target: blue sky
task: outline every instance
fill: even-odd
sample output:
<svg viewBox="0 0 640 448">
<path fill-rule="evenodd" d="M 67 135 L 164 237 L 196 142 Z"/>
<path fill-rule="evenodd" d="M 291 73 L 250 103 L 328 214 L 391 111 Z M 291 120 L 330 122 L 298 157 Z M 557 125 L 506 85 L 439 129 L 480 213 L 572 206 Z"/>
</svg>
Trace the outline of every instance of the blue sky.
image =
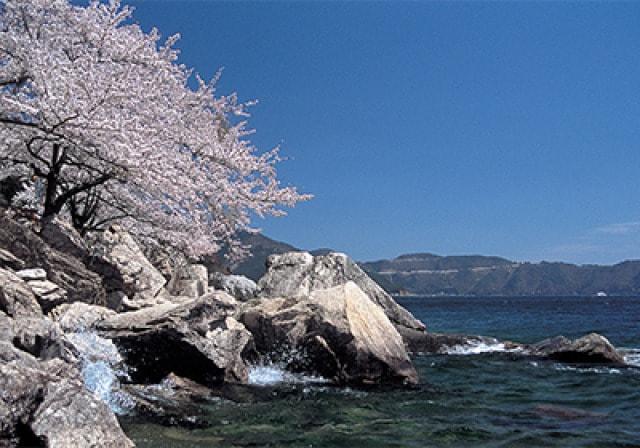
<svg viewBox="0 0 640 448">
<path fill-rule="evenodd" d="M 242 99 L 259 99 L 250 123 L 258 131 L 251 139 L 263 150 L 279 144 L 288 160 L 280 166 L 282 180 L 316 196 L 314 200 L 291 210 L 288 217 L 257 222 L 267 235 L 304 248 L 329 247 L 342 250 L 361 260 L 384 258 L 408 252 L 499 255 L 518 260 L 559 260 L 582 263 L 610 263 L 640 256 L 640 3 L 586 2 L 298 2 L 130 1 L 136 8 L 135 17 L 146 30 L 156 25 L 164 35 L 181 32 L 181 61 L 209 78 L 222 66 L 221 93 L 237 92 Z"/>
</svg>

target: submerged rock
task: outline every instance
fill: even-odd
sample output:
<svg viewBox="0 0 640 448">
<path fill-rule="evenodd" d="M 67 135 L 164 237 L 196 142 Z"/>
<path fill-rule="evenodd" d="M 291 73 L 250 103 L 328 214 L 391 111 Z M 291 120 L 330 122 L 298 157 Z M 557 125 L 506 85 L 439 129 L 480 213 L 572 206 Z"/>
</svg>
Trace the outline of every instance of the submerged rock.
<svg viewBox="0 0 640 448">
<path fill-rule="evenodd" d="M 341 384 L 387 384 L 418 383 L 417 374 L 406 352 L 400 335 L 382 309 L 367 296 L 357 284 L 350 281 L 342 285 L 325 289 L 315 289 L 305 298 L 272 298 L 249 302 L 239 318 L 255 337 L 257 350 L 264 356 L 278 356 L 288 362 L 289 368 L 322 376 Z"/>
<path fill-rule="evenodd" d="M 279 255 L 271 255 L 267 260 L 267 273 L 258 281 L 258 297 L 307 297 L 314 291 L 345 284 L 349 281 L 354 282 L 372 301 L 380 306 L 393 324 L 422 331 L 426 327 L 405 309 L 399 305 L 349 257 L 341 253 L 332 253 L 315 257 L 305 252 L 291 252 Z"/>
<path fill-rule="evenodd" d="M 246 382 L 248 375 L 248 369 L 243 358 L 252 352 L 253 338 L 246 328 L 232 317 L 237 307 L 236 300 L 222 292 L 216 292 L 179 304 L 163 304 L 131 312 L 121 313 L 96 323 L 96 328 L 104 336 L 113 340 L 120 349 L 127 364 L 133 368 L 131 373 L 132 381 L 143 383 L 156 383 L 171 372 L 191 379 L 205 385 L 219 384 L 223 381 Z"/>
<path fill-rule="evenodd" d="M 238 275 L 226 275 L 217 271 L 209 276 L 210 285 L 216 289 L 224 291 L 241 301 L 247 301 L 253 299 L 257 294 L 257 286 L 254 281 L 244 276 Z"/>
<path fill-rule="evenodd" d="M 557 337 L 545 340 L 531 347 L 533 354 L 550 358 L 559 361 L 573 363 L 625 364 L 625 357 L 603 336 L 596 333 L 592 333 L 572 341 L 562 336 Z"/>
</svg>

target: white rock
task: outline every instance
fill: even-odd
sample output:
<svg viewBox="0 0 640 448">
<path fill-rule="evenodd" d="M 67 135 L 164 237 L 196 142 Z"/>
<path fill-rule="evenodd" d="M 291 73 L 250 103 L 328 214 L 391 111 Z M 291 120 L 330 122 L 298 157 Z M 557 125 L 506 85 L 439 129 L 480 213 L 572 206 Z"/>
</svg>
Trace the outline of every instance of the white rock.
<svg viewBox="0 0 640 448">
<path fill-rule="evenodd" d="M 45 270 L 40 268 L 34 268 L 30 269 L 26 269 L 15 272 L 17 276 L 26 281 L 39 281 L 46 280 L 47 274 Z"/>
</svg>

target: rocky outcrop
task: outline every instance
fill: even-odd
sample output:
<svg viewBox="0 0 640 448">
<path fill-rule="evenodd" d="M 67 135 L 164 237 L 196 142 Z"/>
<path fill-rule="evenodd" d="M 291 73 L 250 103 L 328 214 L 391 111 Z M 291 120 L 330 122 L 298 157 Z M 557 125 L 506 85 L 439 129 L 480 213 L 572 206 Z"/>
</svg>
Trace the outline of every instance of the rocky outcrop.
<svg viewBox="0 0 640 448">
<path fill-rule="evenodd" d="M 88 246 L 82 237 L 73 227 L 70 223 L 58 218 L 48 219 L 42 221 L 40 235 L 49 246 L 58 251 L 81 260 L 85 260 L 91 256 Z"/>
<path fill-rule="evenodd" d="M 216 385 L 223 381 L 246 382 L 249 373 L 244 360 L 250 356 L 253 344 L 252 336 L 245 327 L 233 318 L 237 305 L 235 299 L 222 292 L 215 292 L 181 304 L 164 304 L 116 315 L 97 323 L 96 327 L 102 335 L 113 340 L 120 349 L 127 364 L 132 367 L 132 381 L 142 383 L 156 383 L 171 372 L 206 385 Z"/>
<path fill-rule="evenodd" d="M 53 309 L 49 314 L 52 319 L 59 324 L 64 331 L 68 331 L 75 332 L 93 329 L 98 323 L 117 314 L 116 312 L 105 307 L 94 305 L 90 305 L 80 302 L 76 302 L 71 304 L 63 304 Z"/>
<path fill-rule="evenodd" d="M 75 363 L 76 359 L 73 346 L 68 341 L 59 325 L 45 317 L 19 317 L 12 319 L 4 315 L 0 315 L 0 340 L 11 344 L 18 349 L 31 355 L 41 360 L 46 360 L 59 358 L 71 363 Z"/>
<path fill-rule="evenodd" d="M 29 364 L 16 362 L 0 363 L 0 405 L 0 446 L 15 446 L 77 447 L 84 446 L 112 448 L 129 447 L 134 446 L 121 429 L 114 415 L 105 404 L 84 388 L 79 372 L 74 368 L 59 360 L 40 362 L 31 357 Z"/>
<path fill-rule="evenodd" d="M 216 271 L 209 276 L 209 282 L 211 286 L 218 290 L 224 291 L 241 301 L 247 301 L 253 299 L 257 294 L 257 286 L 254 281 L 244 276 L 238 275 L 226 275 Z"/>
<path fill-rule="evenodd" d="M 86 267 L 82 260 L 61 252 L 53 248 L 39 236 L 32 232 L 25 226 L 18 223 L 4 214 L 0 213 L 0 248 L 11 253 L 15 257 L 23 261 L 24 267 L 29 268 L 39 267 L 46 271 L 48 280 L 67 292 L 66 301 L 72 302 L 79 301 L 88 303 L 103 304 L 107 294 L 102 286 L 102 280 L 100 276 Z"/>
<path fill-rule="evenodd" d="M 352 260 L 343 253 L 332 253 L 314 257 L 310 254 L 305 252 L 290 252 L 280 255 L 272 255 L 267 260 L 267 273 L 258 281 L 258 297 L 308 297 L 313 291 L 343 285 L 349 281 L 353 281 L 374 302 L 380 306 L 388 317 L 395 325 L 420 330 L 425 330 L 425 325 L 399 305 Z"/>
<path fill-rule="evenodd" d="M 94 248 L 98 258 L 103 262 L 96 262 L 91 267 L 102 275 L 109 291 L 122 290 L 131 300 L 138 301 L 151 300 L 161 293 L 166 282 L 164 277 L 149 261 L 144 255 L 141 249 L 133 238 L 119 226 L 114 225 L 95 237 Z"/>
<path fill-rule="evenodd" d="M 204 265 L 198 264 L 188 264 L 179 268 L 174 271 L 172 277 L 167 286 L 167 290 L 171 295 L 178 296 L 183 296 L 192 298 L 196 298 L 205 294 L 208 289 L 208 274 L 207 269 Z"/>
<path fill-rule="evenodd" d="M 264 356 L 277 356 L 288 363 L 288 368 L 321 375 L 340 384 L 393 384 L 414 383 L 418 381 L 417 374 L 405 350 L 401 336 L 380 307 L 370 299 L 358 285 L 350 281 L 342 285 L 326 289 L 315 289 L 303 298 L 271 298 L 249 302 L 239 318 L 255 337 L 257 350 Z"/>
<path fill-rule="evenodd" d="M 603 336 L 596 333 L 592 333 L 572 341 L 562 336 L 545 340 L 531 347 L 532 353 L 536 355 L 546 357 L 563 362 L 578 363 L 617 364 L 621 365 L 625 364 L 624 356 Z"/>
<path fill-rule="evenodd" d="M 28 284 L 14 273 L 8 270 L 0 269 L 0 310 L 12 317 L 25 316 L 42 316 L 42 310 Z"/>
</svg>

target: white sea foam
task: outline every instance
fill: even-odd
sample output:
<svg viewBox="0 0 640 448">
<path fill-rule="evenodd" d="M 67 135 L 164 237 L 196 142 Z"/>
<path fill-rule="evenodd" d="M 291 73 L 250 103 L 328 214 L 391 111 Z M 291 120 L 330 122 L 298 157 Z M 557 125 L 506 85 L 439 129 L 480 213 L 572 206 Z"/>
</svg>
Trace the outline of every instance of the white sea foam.
<svg viewBox="0 0 640 448">
<path fill-rule="evenodd" d="M 443 353 L 451 355 L 472 355 L 485 353 L 502 352 L 506 352 L 515 351 L 512 349 L 507 349 L 504 343 L 494 342 L 496 343 L 489 343 L 478 340 L 474 340 L 463 344 L 445 348 Z"/>
<path fill-rule="evenodd" d="M 623 354 L 626 363 L 631 366 L 640 367 L 640 349 L 627 349 L 621 348 L 620 350 Z"/>
<path fill-rule="evenodd" d="M 330 382 L 323 377 L 300 374 L 287 371 L 284 367 L 275 363 L 252 365 L 249 370 L 249 376 L 248 383 L 252 385 L 265 386 L 270 386 L 280 384 L 311 384 L 316 383 L 320 384 Z"/>
<path fill-rule="evenodd" d="M 560 364 L 554 364 L 553 369 L 560 371 L 569 371 L 581 373 L 586 373 L 609 374 L 620 374 L 623 372 L 617 368 L 601 366 L 602 367 L 576 367 L 568 365 Z"/>
</svg>

